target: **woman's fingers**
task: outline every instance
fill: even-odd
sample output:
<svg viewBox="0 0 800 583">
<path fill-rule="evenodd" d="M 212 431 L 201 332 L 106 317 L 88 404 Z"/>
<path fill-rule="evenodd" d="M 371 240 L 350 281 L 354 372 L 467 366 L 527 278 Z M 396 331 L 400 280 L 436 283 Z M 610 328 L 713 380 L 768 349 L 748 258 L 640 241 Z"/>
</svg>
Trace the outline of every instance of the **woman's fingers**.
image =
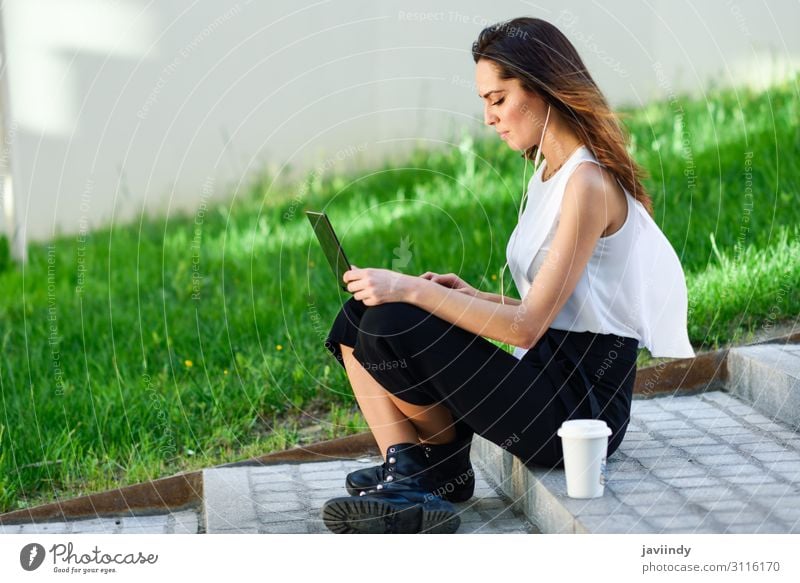
<svg viewBox="0 0 800 583">
<path fill-rule="evenodd" d="M 448 274 L 438 274 L 430 271 L 422 274 L 419 277 L 430 280 L 443 286 L 452 288 L 459 287 L 466 285 L 458 276 L 452 273 Z"/>
<path fill-rule="evenodd" d="M 363 290 L 366 286 L 363 282 L 363 280 L 353 280 L 346 284 L 347 290 L 353 293 L 359 292 Z"/>
<path fill-rule="evenodd" d="M 440 275 L 434 280 L 441 285 L 448 287 L 455 287 L 459 282 L 457 277 L 451 274 L 446 275 Z"/>
</svg>

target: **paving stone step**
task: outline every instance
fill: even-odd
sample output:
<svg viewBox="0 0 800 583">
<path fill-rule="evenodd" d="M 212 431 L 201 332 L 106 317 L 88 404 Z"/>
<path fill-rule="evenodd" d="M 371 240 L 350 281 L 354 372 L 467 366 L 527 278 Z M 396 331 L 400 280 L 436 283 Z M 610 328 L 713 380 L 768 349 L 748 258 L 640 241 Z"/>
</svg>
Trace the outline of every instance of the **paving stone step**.
<svg viewBox="0 0 800 583">
<path fill-rule="evenodd" d="M 790 430 L 797 432 L 800 428 L 800 344 L 769 344 L 764 344 L 740 347 L 730 350 L 726 359 L 728 380 L 727 387 L 730 393 L 756 408 L 760 414 L 754 416 L 762 420 L 764 415 L 770 421 L 782 422 L 790 426 Z M 772 431 L 781 431 L 779 422 Z"/>
<path fill-rule="evenodd" d="M 792 427 L 726 391 L 712 391 L 694 395 L 633 400 L 630 425 L 621 446 L 607 461 L 607 479 L 603 498 L 582 500 L 566 496 L 566 479 L 563 469 L 528 469 L 516 458 L 495 444 L 476 436 L 473 449 L 477 458 L 519 511 L 546 533 L 800 533 L 800 437 Z"/>
<path fill-rule="evenodd" d="M 355 460 L 335 460 L 320 462 L 204 469 L 204 531 L 210 533 L 316 533 L 331 534 L 321 519 L 321 506 L 330 498 L 347 495 L 344 485 L 345 475 L 351 471 L 381 462 L 381 457 L 366 457 Z M 538 529 L 519 512 L 513 509 L 510 502 L 484 474 L 481 468 L 475 466 L 476 485 L 475 496 L 467 502 L 456 504 L 462 523 L 456 534 L 477 533 L 538 533 Z"/>
</svg>

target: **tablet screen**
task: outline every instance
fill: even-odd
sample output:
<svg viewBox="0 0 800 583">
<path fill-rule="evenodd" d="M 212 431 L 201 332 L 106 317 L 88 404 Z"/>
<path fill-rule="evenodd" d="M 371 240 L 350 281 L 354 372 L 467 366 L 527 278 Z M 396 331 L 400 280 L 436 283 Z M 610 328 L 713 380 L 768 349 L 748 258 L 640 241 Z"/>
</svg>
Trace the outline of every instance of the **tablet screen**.
<svg viewBox="0 0 800 583">
<path fill-rule="evenodd" d="M 351 268 L 350 264 L 346 257 L 332 226 L 326 214 L 312 211 L 305 211 L 326 257 L 334 273 L 341 288 L 349 293 L 347 286 L 343 280 L 344 273 Z"/>
</svg>

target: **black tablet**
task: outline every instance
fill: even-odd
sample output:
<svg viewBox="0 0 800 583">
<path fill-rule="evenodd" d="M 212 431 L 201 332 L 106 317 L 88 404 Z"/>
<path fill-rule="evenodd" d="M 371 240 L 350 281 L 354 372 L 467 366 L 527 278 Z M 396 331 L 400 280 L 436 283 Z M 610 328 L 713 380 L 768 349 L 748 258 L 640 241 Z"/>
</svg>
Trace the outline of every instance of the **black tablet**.
<svg viewBox="0 0 800 583">
<path fill-rule="evenodd" d="M 321 212 L 309 211 L 305 211 L 309 219 L 325 255 L 334 273 L 337 276 L 340 287 L 346 292 L 353 293 L 347 290 L 347 285 L 343 280 L 344 273 L 352 267 L 349 263 L 332 226 L 326 214 Z"/>
</svg>

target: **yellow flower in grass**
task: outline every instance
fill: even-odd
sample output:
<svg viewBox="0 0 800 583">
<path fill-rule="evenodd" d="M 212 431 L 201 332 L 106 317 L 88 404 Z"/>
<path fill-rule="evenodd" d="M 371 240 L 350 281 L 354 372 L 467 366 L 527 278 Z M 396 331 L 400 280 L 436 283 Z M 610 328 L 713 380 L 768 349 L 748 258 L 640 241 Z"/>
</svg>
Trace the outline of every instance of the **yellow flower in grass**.
<svg viewBox="0 0 800 583">
<path fill-rule="evenodd" d="M 497 275 L 496 274 L 492 274 L 491 277 L 492 280 L 496 280 L 497 279 Z"/>
<path fill-rule="evenodd" d="M 187 368 L 191 368 L 193 366 L 193 362 L 192 361 L 187 359 L 187 360 L 184 361 L 184 363 Z"/>
<path fill-rule="evenodd" d="M 282 345 L 278 344 L 277 346 L 276 344 L 276 350 L 281 351 L 283 349 Z"/>
</svg>

